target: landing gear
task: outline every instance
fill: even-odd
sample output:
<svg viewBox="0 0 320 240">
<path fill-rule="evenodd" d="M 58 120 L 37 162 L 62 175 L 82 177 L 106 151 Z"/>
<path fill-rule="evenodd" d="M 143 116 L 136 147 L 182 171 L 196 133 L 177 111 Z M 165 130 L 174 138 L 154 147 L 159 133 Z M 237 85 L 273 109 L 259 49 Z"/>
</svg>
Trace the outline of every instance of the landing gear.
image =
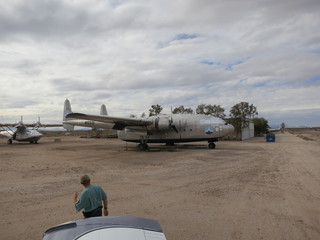
<svg viewBox="0 0 320 240">
<path fill-rule="evenodd" d="M 137 147 L 138 150 L 141 151 L 145 151 L 149 149 L 148 145 L 145 143 L 140 143 Z"/>
<path fill-rule="evenodd" d="M 216 146 L 215 143 L 211 142 L 208 144 L 208 148 L 211 149 L 215 149 Z"/>
<path fill-rule="evenodd" d="M 213 139 L 209 139 L 208 142 L 208 148 L 211 149 L 215 149 L 216 147 L 215 142 L 219 141 L 219 139 L 217 138 L 211 138 Z"/>
<path fill-rule="evenodd" d="M 7 144 L 12 144 L 12 139 L 8 139 Z"/>
<path fill-rule="evenodd" d="M 137 149 L 139 151 L 145 151 L 149 149 L 148 144 L 147 146 L 147 142 L 149 137 L 148 135 L 142 136 L 144 135 L 140 136 L 140 144 L 138 144 Z"/>
<path fill-rule="evenodd" d="M 30 144 L 37 144 L 38 143 L 35 139 L 34 141 L 30 141 Z"/>
</svg>

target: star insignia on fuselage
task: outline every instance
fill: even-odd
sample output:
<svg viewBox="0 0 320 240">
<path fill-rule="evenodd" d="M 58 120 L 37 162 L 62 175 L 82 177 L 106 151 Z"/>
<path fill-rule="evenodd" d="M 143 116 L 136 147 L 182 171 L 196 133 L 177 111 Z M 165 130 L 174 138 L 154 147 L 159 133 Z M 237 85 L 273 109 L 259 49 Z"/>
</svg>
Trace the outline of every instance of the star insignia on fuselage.
<svg viewBox="0 0 320 240">
<path fill-rule="evenodd" d="M 211 135 L 214 131 L 214 128 L 211 126 L 207 126 L 206 128 L 205 126 L 204 132 L 209 135 L 210 133 Z"/>
</svg>

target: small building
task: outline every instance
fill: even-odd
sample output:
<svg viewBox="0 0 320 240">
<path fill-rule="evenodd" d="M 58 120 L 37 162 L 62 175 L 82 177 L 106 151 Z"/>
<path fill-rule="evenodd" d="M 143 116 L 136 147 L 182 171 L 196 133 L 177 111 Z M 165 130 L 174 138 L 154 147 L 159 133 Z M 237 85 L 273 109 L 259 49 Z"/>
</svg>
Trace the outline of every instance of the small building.
<svg viewBox="0 0 320 240">
<path fill-rule="evenodd" d="M 246 124 L 242 124 L 241 128 L 240 126 L 241 120 L 236 118 L 231 118 L 229 119 L 225 119 L 225 121 L 226 121 L 234 126 L 235 129 L 234 134 L 231 138 L 232 139 L 243 141 L 244 140 L 249 139 L 254 137 L 254 124 L 252 120 L 250 119 L 245 120 L 247 121 Z"/>
<path fill-rule="evenodd" d="M 253 124 L 252 120 L 250 120 L 248 126 L 244 126 L 241 130 L 241 140 L 245 140 L 251 138 L 255 137 L 254 136 L 254 122 Z"/>
</svg>

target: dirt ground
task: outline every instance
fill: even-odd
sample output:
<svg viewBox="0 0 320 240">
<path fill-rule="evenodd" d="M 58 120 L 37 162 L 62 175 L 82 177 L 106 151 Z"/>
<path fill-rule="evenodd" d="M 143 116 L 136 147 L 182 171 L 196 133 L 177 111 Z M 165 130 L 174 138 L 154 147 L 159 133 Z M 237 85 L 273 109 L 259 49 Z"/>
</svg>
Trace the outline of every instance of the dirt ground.
<svg viewBox="0 0 320 240">
<path fill-rule="evenodd" d="M 17 143 L 8 146 L 5 139 L 0 139 L 0 211 L 2 216 L 0 220 L 0 239 L 9 240 L 29 240 L 41 239 L 45 230 L 58 224 L 82 218 L 82 214 L 75 210 L 73 204 L 73 192 L 83 190 L 78 178 L 85 173 L 91 175 L 92 183 L 102 186 L 108 194 L 110 216 L 123 215 L 151 218 L 159 221 L 168 240 L 220 239 L 320 239 L 320 132 L 311 133 L 276 133 L 276 143 L 266 143 L 263 137 L 242 141 L 222 141 L 217 143 L 217 148 L 213 150 L 207 149 L 207 142 L 180 144 L 176 147 L 164 147 L 160 145 L 151 145 L 150 152 L 139 152 L 135 150 L 135 144 L 123 142 L 117 139 L 86 139 L 75 136 L 44 137 L 37 144 Z"/>
</svg>

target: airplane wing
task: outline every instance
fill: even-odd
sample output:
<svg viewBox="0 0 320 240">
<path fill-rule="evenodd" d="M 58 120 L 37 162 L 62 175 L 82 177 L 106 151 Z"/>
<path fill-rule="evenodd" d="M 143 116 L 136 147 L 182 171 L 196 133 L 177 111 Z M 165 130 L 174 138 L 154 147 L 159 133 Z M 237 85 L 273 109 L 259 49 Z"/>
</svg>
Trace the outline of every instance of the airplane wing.
<svg viewBox="0 0 320 240">
<path fill-rule="evenodd" d="M 113 130 L 114 129 L 121 130 L 126 127 L 129 126 L 146 126 L 150 125 L 154 122 L 153 121 L 148 119 L 128 118 L 120 117 L 115 117 L 103 115 L 93 115 L 78 113 L 71 113 L 66 116 L 66 118 L 70 118 L 88 120 L 109 123 L 114 124 Z"/>
<path fill-rule="evenodd" d="M 17 123 L 13 124 L 0 124 L 0 129 L 1 129 L 6 132 L 10 134 L 11 135 L 12 135 L 18 132 L 22 133 L 23 132 L 26 130 L 26 126 L 20 123 Z M 16 129 L 11 129 L 11 128 L 15 128 Z"/>
<path fill-rule="evenodd" d="M 45 128 L 48 127 L 61 127 L 64 125 L 60 124 L 34 124 L 33 127 Z"/>
<path fill-rule="evenodd" d="M 0 124 L 0 127 L 11 127 L 20 128 L 35 127 L 39 127 L 37 128 L 42 127 L 44 128 L 49 127 L 62 127 L 62 124 L 44 124 L 34 123 L 30 124 L 18 123 L 11 123 L 9 124 Z"/>
<path fill-rule="evenodd" d="M 26 128 L 26 125 L 19 123 L 8 123 L 6 124 L 0 124 L 0 127 L 7 127 L 8 128 L 13 127 L 18 129 L 19 128 Z"/>
<path fill-rule="evenodd" d="M 0 124 L 0 127 L 14 127 L 18 124 L 17 123 L 13 124 L 9 123 L 11 124 L 8 123 L 6 124 Z"/>
</svg>

